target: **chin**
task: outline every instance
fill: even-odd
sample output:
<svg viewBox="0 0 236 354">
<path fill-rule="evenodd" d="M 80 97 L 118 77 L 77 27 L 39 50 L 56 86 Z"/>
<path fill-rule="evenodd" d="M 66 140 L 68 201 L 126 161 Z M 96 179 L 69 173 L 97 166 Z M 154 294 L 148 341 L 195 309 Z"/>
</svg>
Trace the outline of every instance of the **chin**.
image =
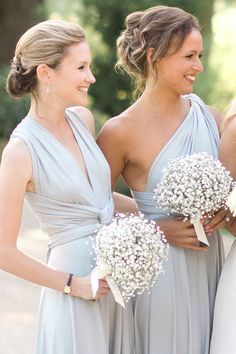
<svg viewBox="0 0 236 354">
<path fill-rule="evenodd" d="M 72 107 L 73 106 L 81 106 L 86 107 L 88 102 L 87 103 L 87 99 L 82 99 L 75 101 L 71 102 L 70 106 Z"/>
<path fill-rule="evenodd" d="M 189 86 L 188 90 L 186 87 L 186 89 L 182 91 L 181 95 L 185 95 L 193 93 L 193 87 L 190 88 Z"/>
</svg>

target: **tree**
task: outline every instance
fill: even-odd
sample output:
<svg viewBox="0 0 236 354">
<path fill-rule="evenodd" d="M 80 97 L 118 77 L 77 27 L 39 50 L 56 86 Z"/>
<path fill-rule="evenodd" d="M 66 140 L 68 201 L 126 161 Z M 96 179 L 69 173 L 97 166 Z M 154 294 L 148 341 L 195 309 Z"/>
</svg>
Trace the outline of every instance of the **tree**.
<svg viewBox="0 0 236 354">
<path fill-rule="evenodd" d="M 27 0 L 0 0 L 0 29 L 1 37 L 0 60 L 0 67 L 4 65 L 9 63 L 14 54 L 15 45 L 20 35 L 28 28 L 32 25 L 35 24 L 38 18 L 38 5 L 42 5 L 42 0 L 31 0 L 30 2 Z"/>
<path fill-rule="evenodd" d="M 0 30 L 1 36 L 0 59 L 0 139 L 0 150 L 2 146 L 1 139 L 8 139 L 11 132 L 16 125 L 25 115 L 27 111 L 28 101 L 27 99 L 19 100 L 15 100 L 8 95 L 5 89 L 5 84 L 10 62 L 14 55 L 15 46 L 20 36 L 30 27 L 37 22 L 43 17 L 42 6 L 43 0 L 31 0 L 30 2 L 27 0 L 0 0 Z"/>
</svg>

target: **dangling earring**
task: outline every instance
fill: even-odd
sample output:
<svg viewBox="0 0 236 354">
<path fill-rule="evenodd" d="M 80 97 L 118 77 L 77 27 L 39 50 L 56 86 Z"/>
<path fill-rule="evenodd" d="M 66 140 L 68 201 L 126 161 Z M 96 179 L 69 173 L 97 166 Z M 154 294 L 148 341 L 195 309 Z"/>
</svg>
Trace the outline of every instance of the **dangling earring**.
<svg viewBox="0 0 236 354">
<path fill-rule="evenodd" d="M 51 81 L 49 81 L 47 85 L 46 92 L 49 93 L 50 93 L 50 89 Z"/>
</svg>

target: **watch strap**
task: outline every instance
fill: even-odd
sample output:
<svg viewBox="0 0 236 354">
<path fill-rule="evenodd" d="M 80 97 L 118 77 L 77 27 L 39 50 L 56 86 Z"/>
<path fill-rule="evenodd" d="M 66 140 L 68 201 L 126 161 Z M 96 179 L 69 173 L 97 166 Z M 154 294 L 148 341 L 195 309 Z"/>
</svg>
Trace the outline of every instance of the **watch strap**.
<svg viewBox="0 0 236 354">
<path fill-rule="evenodd" d="M 71 286 L 73 274 L 70 273 L 65 287 L 64 288 L 64 292 L 65 294 L 69 294 L 71 290 Z"/>
</svg>

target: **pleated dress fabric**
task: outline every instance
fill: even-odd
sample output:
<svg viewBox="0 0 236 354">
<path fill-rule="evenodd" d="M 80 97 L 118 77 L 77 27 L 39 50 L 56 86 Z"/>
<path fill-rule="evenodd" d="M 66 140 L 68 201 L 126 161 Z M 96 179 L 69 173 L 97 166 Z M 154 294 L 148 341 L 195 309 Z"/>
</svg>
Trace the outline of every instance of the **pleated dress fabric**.
<svg viewBox="0 0 236 354">
<path fill-rule="evenodd" d="M 216 290 L 224 258 L 224 252 L 221 237 L 217 232 L 209 240 L 210 246 L 207 252 L 203 251 L 199 252 L 178 247 L 170 246 L 168 261 L 164 264 L 165 273 L 159 279 L 150 294 L 146 293 L 136 297 L 134 301 L 134 310 L 135 332 L 136 354 L 208 354 L 212 327 L 212 320 Z M 153 197 L 153 190 L 162 177 L 162 171 L 170 159 L 204 151 L 217 158 L 218 153 L 219 133 L 214 119 L 204 104 L 198 96 L 192 94 L 187 96 L 191 104 L 189 112 L 181 125 L 156 157 L 150 169 L 145 190 L 144 192 L 132 191 L 139 208 L 145 215 L 147 219 L 161 220 L 168 217 L 167 212 L 157 208 L 154 204 Z"/>
<path fill-rule="evenodd" d="M 28 116 L 19 124 L 13 132 L 11 138 L 20 138 L 25 142 L 31 154 L 33 170 L 33 175 L 36 191 L 26 193 L 26 200 L 33 211 L 38 217 L 43 230 L 49 236 L 47 264 L 56 269 L 79 276 L 87 276 L 95 265 L 90 236 L 94 236 L 99 225 L 109 223 L 113 215 L 114 209 L 110 183 L 110 170 L 106 161 L 91 135 L 72 107 L 66 110 L 66 117 L 81 150 L 86 168 L 87 175 L 83 172 L 79 163 L 71 153 L 46 129 L 39 123 Z M 40 303 L 39 316 L 35 354 L 133 354 L 133 318 L 131 304 L 127 304 L 125 310 L 115 302 L 113 296 L 110 294 L 101 300 L 94 302 L 88 301 L 47 288 L 43 288 Z"/>
</svg>

